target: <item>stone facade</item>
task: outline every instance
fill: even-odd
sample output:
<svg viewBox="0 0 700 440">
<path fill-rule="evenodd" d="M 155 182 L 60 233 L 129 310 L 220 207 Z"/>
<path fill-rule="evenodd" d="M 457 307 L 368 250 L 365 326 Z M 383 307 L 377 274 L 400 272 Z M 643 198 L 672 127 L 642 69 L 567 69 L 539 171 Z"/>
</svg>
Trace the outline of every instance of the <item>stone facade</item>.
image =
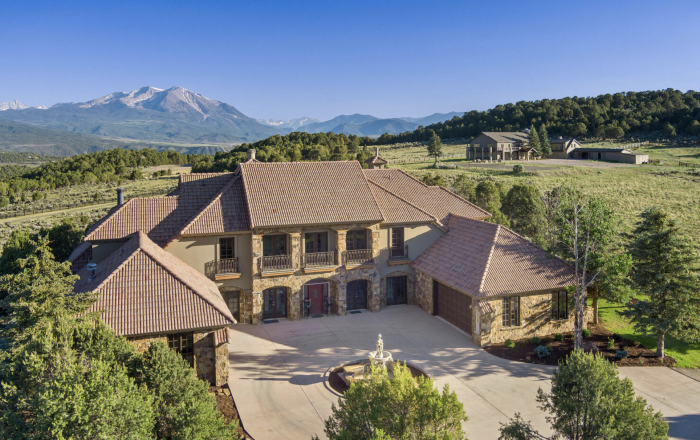
<svg viewBox="0 0 700 440">
<path fill-rule="evenodd" d="M 319 271 L 307 272 L 301 266 L 301 257 L 302 251 L 301 236 L 305 232 L 303 228 L 269 228 L 253 230 L 252 237 L 253 277 L 251 293 L 245 292 L 245 303 L 250 305 L 250 309 L 246 308 L 244 312 L 245 322 L 255 324 L 263 323 L 263 292 L 267 289 L 275 287 L 283 287 L 287 289 L 286 308 L 287 319 L 296 320 L 301 319 L 304 285 L 311 281 L 324 281 L 329 283 L 330 287 L 329 293 L 337 307 L 336 313 L 343 316 L 346 312 L 346 286 L 349 281 L 368 280 L 367 309 L 374 312 L 381 310 L 382 302 L 378 265 L 380 251 L 379 224 L 347 224 L 324 228 L 334 235 L 336 266 Z M 263 236 L 271 234 L 287 234 L 293 268 L 288 272 L 283 272 L 278 275 L 260 272 L 260 259 L 263 254 Z M 346 247 L 346 231 L 354 229 L 367 229 L 368 239 L 373 258 L 372 264 L 346 268 L 342 260 Z"/>
<path fill-rule="evenodd" d="M 193 332 L 193 346 L 194 370 L 198 378 L 209 381 L 212 385 L 221 386 L 228 383 L 229 363 L 228 344 L 221 344 L 218 346 L 214 346 L 214 336 L 213 332 L 203 331 L 205 332 Z M 152 335 L 148 336 L 138 336 L 129 339 L 139 353 L 145 352 L 152 342 L 164 342 L 167 346 L 168 340 L 168 335 Z"/>
<path fill-rule="evenodd" d="M 472 297 L 472 339 L 478 346 L 486 346 L 492 343 L 500 343 L 508 339 L 519 339 L 574 331 L 574 321 L 573 310 L 569 310 L 569 319 L 551 319 L 552 297 L 552 292 L 542 292 L 535 294 L 514 295 L 520 297 L 520 326 L 514 327 L 502 327 L 502 308 L 503 297 L 489 298 L 482 298 Z M 416 271 L 415 303 L 428 313 L 433 313 L 433 278 L 420 271 Z M 487 304 L 493 310 L 488 313 L 482 313 L 478 303 Z"/>
</svg>

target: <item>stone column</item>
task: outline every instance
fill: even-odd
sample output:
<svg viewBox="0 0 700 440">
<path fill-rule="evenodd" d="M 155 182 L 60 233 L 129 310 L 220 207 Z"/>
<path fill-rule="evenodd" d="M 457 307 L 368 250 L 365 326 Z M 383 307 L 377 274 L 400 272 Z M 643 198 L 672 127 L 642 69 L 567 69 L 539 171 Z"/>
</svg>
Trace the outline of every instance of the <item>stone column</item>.
<svg viewBox="0 0 700 440">
<path fill-rule="evenodd" d="M 208 381 L 212 384 L 216 384 L 215 357 L 215 352 L 213 342 L 213 333 L 207 333 L 195 332 L 193 335 L 193 342 L 194 368 L 198 378 Z"/>
<path fill-rule="evenodd" d="M 377 264 L 381 251 L 380 234 L 379 225 L 373 225 L 369 228 L 370 232 L 370 244 L 372 248 L 372 256 L 375 260 L 375 264 Z"/>
<path fill-rule="evenodd" d="M 336 253 L 337 261 L 338 265 L 343 265 L 343 261 L 344 253 L 346 249 L 347 229 L 335 229 L 336 235 Z"/>
<path fill-rule="evenodd" d="M 338 292 L 337 293 L 337 297 L 338 315 L 342 316 L 346 315 L 346 290 L 347 285 L 339 282 L 337 288 Z"/>
<path fill-rule="evenodd" d="M 215 368 L 216 386 L 222 386 L 228 383 L 229 373 L 229 355 L 228 344 L 221 344 L 217 347 L 215 347 Z"/>
<path fill-rule="evenodd" d="M 252 313 L 251 320 L 252 324 L 262 324 L 263 308 L 263 292 L 252 292 Z"/>
<path fill-rule="evenodd" d="M 484 148 L 482 144 L 481 149 L 481 159 L 483 162 L 484 158 Z"/>
<path fill-rule="evenodd" d="M 291 252 L 292 266 L 295 271 L 300 269 L 301 247 L 301 232 L 290 232 L 289 235 Z"/>
<path fill-rule="evenodd" d="M 251 241 L 252 271 L 252 276 L 254 277 L 259 274 L 259 259 L 262 257 L 263 253 L 262 235 L 256 233 L 256 231 L 253 231 Z"/>
</svg>

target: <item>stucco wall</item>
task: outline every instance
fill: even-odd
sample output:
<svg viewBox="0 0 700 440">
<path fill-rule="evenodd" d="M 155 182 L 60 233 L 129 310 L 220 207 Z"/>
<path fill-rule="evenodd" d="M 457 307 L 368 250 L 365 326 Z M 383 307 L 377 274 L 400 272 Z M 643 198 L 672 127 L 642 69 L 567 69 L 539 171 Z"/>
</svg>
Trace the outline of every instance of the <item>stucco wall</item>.
<svg viewBox="0 0 700 440">
<path fill-rule="evenodd" d="M 238 259 L 239 269 L 241 275 L 240 279 L 219 281 L 216 283 L 221 287 L 233 287 L 241 289 L 251 289 L 252 260 L 251 255 L 251 234 L 246 234 L 223 234 L 219 236 L 198 236 L 182 237 L 170 245 L 166 250 L 189 265 L 213 280 L 215 275 L 215 262 L 219 255 L 219 239 L 225 237 L 234 237 L 235 254 Z"/>
<path fill-rule="evenodd" d="M 445 233 L 433 224 L 427 225 L 410 225 L 404 226 L 404 241 L 408 248 L 409 259 L 412 260 L 418 257 L 423 251 Z M 379 231 L 380 250 L 379 261 L 379 267 L 380 277 L 384 277 L 388 274 L 395 271 L 401 271 L 414 272 L 408 265 L 389 265 L 390 232 L 391 228 L 382 226 Z"/>
</svg>

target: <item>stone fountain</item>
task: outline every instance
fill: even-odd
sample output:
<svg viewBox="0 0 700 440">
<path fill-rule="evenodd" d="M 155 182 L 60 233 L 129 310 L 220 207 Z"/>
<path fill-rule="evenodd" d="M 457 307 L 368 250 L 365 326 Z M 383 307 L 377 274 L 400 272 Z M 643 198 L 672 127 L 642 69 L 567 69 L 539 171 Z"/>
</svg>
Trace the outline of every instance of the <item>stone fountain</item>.
<svg viewBox="0 0 700 440">
<path fill-rule="evenodd" d="M 370 371 L 370 364 L 388 371 L 389 377 L 392 377 L 393 366 L 394 362 L 391 353 L 383 349 L 383 342 L 381 334 L 379 334 L 375 349 L 375 351 L 368 352 L 368 360 L 343 367 L 339 375 L 348 386 L 352 383 L 364 379 L 364 375 Z"/>
</svg>

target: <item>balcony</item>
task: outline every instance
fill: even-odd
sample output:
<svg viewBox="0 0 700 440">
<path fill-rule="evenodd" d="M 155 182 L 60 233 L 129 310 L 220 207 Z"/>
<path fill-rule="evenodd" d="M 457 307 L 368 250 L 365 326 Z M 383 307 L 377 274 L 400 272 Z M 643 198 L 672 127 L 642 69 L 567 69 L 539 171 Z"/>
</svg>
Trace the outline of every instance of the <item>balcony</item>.
<svg viewBox="0 0 700 440">
<path fill-rule="evenodd" d="M 389 258 L 388 265 L 397 265 L 406 264 L 410 262 L 408 251 L 408 247 L 409 246 L 405 245 L 401 247 L 393 247 L 389 248 Z"/>
<path fill-rule="evenodd" d="M 350 266 L 373 265 L 372 249 L 358 249 L 356 250 L 348 250 L 344 252 L 344 266 Z"/>
<path fill-rule="evenodd" d="M 220 259 L 216 260 L 215 265 L 215 280 L 236 279 L 240 278 L 240 273 L 238 265 L 238 258 L 227 258 L 225 259 Z"/>
<path fill-rule="evenodd" d="M 294 269 L 292 261 L 292 255 L 286 255 L 264 256 L 259 259 L 259 265 L 260 273 L 264 275 L 289 274 L 293 273 Z"/>
<path fill-rule="evenodd" d="M 306 273 L 321 272 L 331 270 L 336 267 L 335 258 L 335 252 L 331 251 L 330 252 L 304 253 L 301 256 L 301 265 Z"/>
</svg>

